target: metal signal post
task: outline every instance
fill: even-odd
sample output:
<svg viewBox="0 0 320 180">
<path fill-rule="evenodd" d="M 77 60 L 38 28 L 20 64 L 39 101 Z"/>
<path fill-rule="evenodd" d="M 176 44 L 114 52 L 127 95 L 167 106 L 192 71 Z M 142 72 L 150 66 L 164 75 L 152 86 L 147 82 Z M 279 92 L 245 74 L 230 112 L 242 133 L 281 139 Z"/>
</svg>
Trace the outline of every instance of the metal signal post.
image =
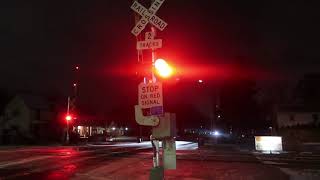
<svg viewBox="0 0 320 180">
<path fill-rule="evenodd" d="M 156 33 L 156 28 L 161 31 L 165 29 L 167 23 L 158 17 L 156 13 L 159 9 L 165 0 L 151 0 L 151 5 L 148 10 L 136 0 L 131 4 L 131 8 L 135 13 L 136 16 L 138 13 L 141 17 L 139 21 L 135 15 L 135 25 L 131 32 L 135 37 L 136 35 L 137 43 L 136 48 L 138 52 L 138 62 L 140 62 L 140 55 L 143 55 L 141 50 L 151 50 L 152 55 L 151 60 L 152 65 L 151 74 L 151 80 L 144 77 L 144 81 L 138 85 L 138 105 L 135 105 L 135 117 L 136 121 L 139 125 L 150 126 L 152 127 L 152 135 L 149 137 L 153 148 L 153 168 L 150 173 L 150 179 L 163 179 L 164 175 L 164 168 L 169 169 L 176 169 L 175 142 L 173 138 L 175 134 L 175 115 L 171 113 L 164 113 L 163 106 L 162 83 L 157 81 L 155 74 L 156 66 L 156 49 L 162 47 L 162 39 L 155 39 Z M 149 22 L 151 25 L 151 31 L 145 33 L 145 39 L 141 41 L 140 34 Z M 160 165 L 160 141 L 162 141 L 163 147 L 163 163 Z M 166 64 L 164 68 L 168 68 L 168 64 Z M 143 114 L 143 108 L 147 113 Z M 165 64 L 161 63 L 159 64 L 163 65 Z"/>
<path fill-rule="evenodd" d="M 69 136 L 69 128 L 70 114 L 70 97 L 68 97 L 67 110 L 66 120 L 67 124 L 66 139 L 66 144 L 69 144 L 70 139 Z"/>
</svg>

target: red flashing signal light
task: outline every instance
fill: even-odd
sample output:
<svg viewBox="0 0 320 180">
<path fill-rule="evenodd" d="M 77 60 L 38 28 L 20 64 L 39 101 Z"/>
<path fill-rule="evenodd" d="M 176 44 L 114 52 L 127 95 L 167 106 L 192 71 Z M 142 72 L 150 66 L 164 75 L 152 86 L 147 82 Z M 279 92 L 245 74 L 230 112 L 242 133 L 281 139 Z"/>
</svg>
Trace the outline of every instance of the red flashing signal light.
<svg viewBox="0 0 320 180">
<path fill-rule="evenodd" d="M 67 121 L 71 121 L 72 120 L 72 116 L 70 115 L 66 115 L 65 120 Z"/>
<path fill-rule="evenodd" d="M 165 60 L 161 59 L 157 59 L 155 62 L 154 66 L 155 66 L 156 73 L 160 76 L 164 78 L 167 78 L 173 75 L 173 69 Z"/>
</svg>

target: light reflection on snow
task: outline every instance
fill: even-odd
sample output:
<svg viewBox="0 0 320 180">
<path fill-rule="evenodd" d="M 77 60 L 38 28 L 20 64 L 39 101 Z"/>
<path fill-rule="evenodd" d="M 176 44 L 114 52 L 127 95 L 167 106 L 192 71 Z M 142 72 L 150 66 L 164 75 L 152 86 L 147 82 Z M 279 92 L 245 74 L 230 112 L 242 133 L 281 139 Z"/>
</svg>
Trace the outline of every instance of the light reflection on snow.
<svg viewBox="0 0 320 180">
<path fill-rule="evenodd" d="M 151 148 L 151 142 L 149 141 L 145 141 L 140 143 L 130 142 L 121 142 L 113 144 L 104 144 L 94 145 L 90 145 L 88 146 L 101 147 L 128 147 L 145 148 Z M 176 141 L 176 149 L 179 150 L 193 150 L 198 148 L 198 147 L 197 143 L 192 142 L 188 141 Z M 160 141 L 160 147 L 162 147 L 162 143 Z"/>
</svg>

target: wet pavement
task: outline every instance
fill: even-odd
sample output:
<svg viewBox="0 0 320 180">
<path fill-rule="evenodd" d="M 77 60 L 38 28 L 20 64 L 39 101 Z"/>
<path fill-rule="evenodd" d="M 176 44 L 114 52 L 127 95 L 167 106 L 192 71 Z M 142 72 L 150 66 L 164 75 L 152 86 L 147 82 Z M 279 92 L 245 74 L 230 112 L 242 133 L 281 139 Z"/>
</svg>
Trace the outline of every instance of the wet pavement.
<svg viewBox="0 0 320 180">
<path fill-rule="evenodd" d="M 70 179 L 149 179 L 149 173 L 152 166 L 152 152 L 150 142 L 142 143 L 126 143 L 74 146 L 70 147 L 66 146 L 48 147 L 25 147 L 9 149 L 0 149 L 0 179 Z M 177 170 L 165 170 L 165 179 L 239 179 L 292 179 L 294 173 L 298 170 L 303 170 L 304 174 L 300 177 L 306 177 L 317 178 L 320 162 L 320 157 L 313 155 L 286 154 L 272 155 L 244 151 L 233 147 L 206 147 L 198 149 L 196 143 L 186 142 L 177 142 Z"/>
<path fill-rule="evenodd" d="M 68 179 L 74 175 L 79 169 L 91 166 L 95 166 L 99 163 L 109 161 L 109 159 L 114 157 L 129 156 L 138 151 L 149 150 L 151 146 L 142 144 L 137 144 L 139 145 L 129 147 L 125 146 L 95 146 L 93 145 L 77 147 L 56 147 L 26 148 L 0 150 L 0 179 Z"/>
</svg>

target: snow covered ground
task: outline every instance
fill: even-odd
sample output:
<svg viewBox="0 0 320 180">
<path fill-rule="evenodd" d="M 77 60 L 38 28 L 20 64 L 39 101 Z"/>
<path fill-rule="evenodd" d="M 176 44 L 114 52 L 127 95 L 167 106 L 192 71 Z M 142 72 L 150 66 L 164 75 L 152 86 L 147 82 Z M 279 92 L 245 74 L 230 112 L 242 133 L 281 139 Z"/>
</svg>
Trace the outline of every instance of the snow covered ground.
<svg viewBox="0 0 320 180">
<path fill-rule="evenodd" d="M 296 169 L 284 168 L 280 168 L 282 171 L 288 175 L 289 175 L 290 179 L 291 180 L 319 180 L 320 178 L 320 169 Z"/>
<path fill-rule="evenodd" d="M 266 154 L 254 152 L 255 153 L 253 153 L 256 157 L 261 163 L 279 168 L 280 170 L 286 174 L 287 174 L 290 179 L 291 180 L 319 180 L 320 178 L 320 156 L 317 154 L 302 152 L 304 153 L 290 153 L 270 154 Z"/>
</svg>

